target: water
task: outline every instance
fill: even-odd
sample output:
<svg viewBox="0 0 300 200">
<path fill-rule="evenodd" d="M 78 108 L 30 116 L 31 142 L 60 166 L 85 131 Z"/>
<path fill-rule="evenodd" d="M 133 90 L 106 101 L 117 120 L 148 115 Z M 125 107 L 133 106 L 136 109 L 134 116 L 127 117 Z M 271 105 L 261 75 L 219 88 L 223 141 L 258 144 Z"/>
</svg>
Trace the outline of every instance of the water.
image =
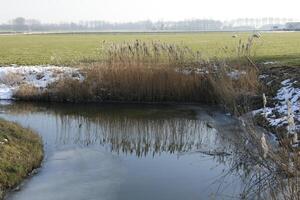
<svg viewBox="0 0 300 200">
<path fill-rule="evenodd" d="M 214 108 L 193 106 L 97 105 L 49 104 L 13 103 L 11 104 L 2 104 L 0 117 L 17 122 L 26 127 L 30 127 L 41 135 L 44 142 L 45 158 L 43 165 L 38 174 L 26 180 L 19 191 L 9 194 L 8 200 L 84 200 L 132 200 L 136 199 L 151 200 L 156 199 L 169 200 L 183 199 L 187 200 L 202 199 L 231 199 L 238 198 L 242 188 L 242 181 L 239 175 L 242 169 L 232 169 L 237 159 L 237 142 L 241 131 L 235 120 Z"/>
</svg>

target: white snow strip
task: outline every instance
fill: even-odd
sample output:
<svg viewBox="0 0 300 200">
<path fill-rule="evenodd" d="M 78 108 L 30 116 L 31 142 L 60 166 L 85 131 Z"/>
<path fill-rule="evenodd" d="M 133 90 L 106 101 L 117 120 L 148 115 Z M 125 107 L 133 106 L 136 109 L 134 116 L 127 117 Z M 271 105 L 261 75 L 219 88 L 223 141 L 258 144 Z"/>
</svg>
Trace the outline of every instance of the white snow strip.
<svg viewBox="0 0 300 200">
<path fill-rule="evenodd" d="M 234 71 L 232 71 L 226 74 L 232 79 L 235 80 L 237 80 L 242 76 L 247 74 L 246 71 L 232 70 Z"/>
<path fill-rule="evenodd" d="M 259 75 L 259 79 L 264 79 L 270 76 L 266 74 L 261 74 L 263 75 Z"/>
<path fill-rule="evenodd" d="M 189 75 L 193 73 L 197 74 L 206 75 L 204 74 L 217 73 L 215 72 L 219 69 L 215 66 L 215 69 L 211 72 L 205 68 L 192 68 L 180 69 L 176 69 L 176 72 L 183 73 L 181 74 Z M 242 70 L 242 71 L 237 70 L 233 70 L 229 72 L 227 72 L 227 76 L 234 80 L 238 80 L 241 76 L 247 75 L 247 72 Z"/>
<path fill-rule="evenodd" d="M 80 72 L 77 68 L 66 67 L 50 66 L 14 66 L 7 67 L 0 67 L 0 100 L 8 100 L 13 98 L 14 93 L 21 85 L 26 84 L 31 85 L 38 88 L 43 89 L 47 88 L 48 85 L 57 81 L 64 78 L 71 78 L 79 80 L 83 80 L 84 78 Z"/>
<path fill-rule="evenodd" d="M 278 64 L 280 62 L 274 61 L 267 61 L 265 62 L 264 62 L 261 64 L 268 65 Z"/>
</svg>

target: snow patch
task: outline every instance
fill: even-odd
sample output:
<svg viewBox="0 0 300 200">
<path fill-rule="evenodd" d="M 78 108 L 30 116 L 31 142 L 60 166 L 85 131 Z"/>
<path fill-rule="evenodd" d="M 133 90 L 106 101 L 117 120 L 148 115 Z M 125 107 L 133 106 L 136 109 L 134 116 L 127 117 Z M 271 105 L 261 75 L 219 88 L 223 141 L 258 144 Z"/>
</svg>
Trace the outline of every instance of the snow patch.
<svg viewBox="0 0 300 200">
<path fill-rule="evenodd" d="M 27 84 L 42 89 L 46 89 L 48 85 L 57 81 L 64 78 L 71 78 L 79 80 L 83 80 L 84 78 L 83 76 L 77 68 L 66 67 L 50 66 L 49 65 L 45 66 L 19 66 L 13 65 L 9 67 L 0 67 L 0 100 L 7 100 L 12 99 L 15 91 L 22 85 Z"/>
<path fill-rule="evenodd" d="M 232 70 L 234 71 L 232 71 L 226 74 L 232 79 L 235 80 L 237 80 L 242 76 L 247 74 L 246 71 Z"/>
<path fill-rule="evenodd" d="M 176 72 L 181 73 L 185 75 L 189 75 L 193 73 L 202 75 L 206 75 L 211 73 L 213 74 L 217 72 L 218 68 L 216 65 L 214 68 L 214 70 L 210 71 L 208 69 L 204 68 L 190 68 L 180 69 L 176 69 Z M 233 80 L 237 80 L 241 77 L 248 74 L 246 73 L 248 72 L 241 70 L 233 70 L 228 72 L 227 71 L 227 76 L 231 78 Z"/>
<path fill-rule="evenodd" d="M 265 61 L 267 62 L 263 62 L 262 64 L 267 65 L 272 65 L 280 63 L 277 61 Z"/>
<path fill-rule="evenodd" d="M 264 79 L 269 77 L 269 75 L 265 74 L 261 74 L 263 75 L 259 75 L 259 79 Z"/>
<path fill-rule="evenodd" d="M 260 109 L 253 112 L 253 114 L 257 114 L 260 113 L 265 116 L 271 126 L 279 127 L 282 126 L 287 125 L 287 121 L 288 109 L 287 100 L 289 100 L 291 104 L 291 108 L 296 125 L 296 129 L 300 131 L 300 88 L 295 88 L 294 85 L 298 81 L 293 81 L 289 79 L 288 79 L 281 82 L 281 87 L 277 92 L 276 97 L 275 95 L 274 99 L 276 103 L 274 107 L 268 107 L 265 109 Z"/>
</svg>

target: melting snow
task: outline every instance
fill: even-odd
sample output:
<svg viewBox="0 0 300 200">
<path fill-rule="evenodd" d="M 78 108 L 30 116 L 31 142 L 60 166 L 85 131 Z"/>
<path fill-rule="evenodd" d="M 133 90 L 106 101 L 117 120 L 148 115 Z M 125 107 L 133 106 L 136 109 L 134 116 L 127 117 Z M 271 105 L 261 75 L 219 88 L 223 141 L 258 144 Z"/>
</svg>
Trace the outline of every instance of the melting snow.
<svg viewBox="0 0 300 200">
<path fill-rule="evenodd" d="M 65 67 L 51 66 L 14 66 L 7 67 L 0 67 L 0 100 L 8 100 L 13 98 L 14 93 L 21 85 L 26 84 L 34 86 L 38 88 L 44 89 L 50 84 L 59 80 L 63 78 L 72 78 L 80 80 L 83 80 L 83 77 L 78 68 Z"/>
<path fill-rule="evenodd" d="M 197 74 L 201 74 L 203 75 L 212 73 L 207 69 L 205 68 L 187 68 L 185 69 L 176 69 L 176 72 L 183 73 L 181 74 L 189 75 L 193 73 Z M 242 71 L 237 70 L 233 70 L 229 72 L 227 72 L 227 76 L 234 80 L 238 80 L 241 76 L 247 75 L 247 72 L 242 70 Z M 215 68 L 212 72 L 213 73 L 215 73 L 218 69 L 216 65 Z"/>
<path fill-rule="evenodd" d="M 226 74 L 230 77 L 230 78 L 234 80 L 238 80 L 242 75 L 246 75 L 247 74 L 246 71 L 243 71 L 236 70 L 232 71 Z"/>
<path fill-rule="evenodd" d="M 300 88 L 296 88 L 292 85 L 298 81 L 293 81 L 289 79 L 286 80 L 281 82 L 282 87 L 277 91 L 277 94 L 274 99 L 277 102 L 275 106 L 270 108 L 262 109 L 255 111 L 254 114 L 257 113 L 261 113 L 265 115 L 271 126 L 282 126 L 287 124 L 287 118 L 288 110 L 287 101 L 288 99 L 291 103 L 291 109 L 294 114 L 294 117 L 296 125 L 296 129 L 300 129 Z M 278 113 L 277 115 L 274 113 Z"/>
<path fill-rule="evenodd" d="M 273 61 L 265 61 L 267 62 L 263 62 L 262 64 L 267 65 L 277 64 L 279 62 Z"/>
</svg>

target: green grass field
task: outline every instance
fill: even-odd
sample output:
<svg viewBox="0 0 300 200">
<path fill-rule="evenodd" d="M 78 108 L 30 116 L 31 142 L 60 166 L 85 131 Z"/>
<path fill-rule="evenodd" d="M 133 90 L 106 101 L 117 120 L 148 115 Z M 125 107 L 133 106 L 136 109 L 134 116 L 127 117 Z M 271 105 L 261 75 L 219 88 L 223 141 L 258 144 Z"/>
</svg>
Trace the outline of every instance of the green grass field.
<svg viewBox="0 0 300 200">
<path fill-rule="evenodd" d="M 100 34 L 65 34 L 31 35 L 0 35 L 0 65 L 15 64 L 29 65 L 42 64 L 62 64 L 71 65 L 79 62 L 83 60 L 97 60 L 100 56 L 100 52 L 99 48 L 103 40 L 107 41 L 120 42 L 138 39 L 145 40 L 153 40 L 171 43 L 182 43 L 190 47 L 195 50 L 199 50 L 205 57 L 230 57 L 236 54 L 239 38 L 246 39 L 251 33 L 240 33 L 238 38 L 232 38 L 233 33 L 144 33 L 104 33 Z M 261 39 L 256 39 L 254 51 L 256 61 L 279 61 L 284 64 L 291 65 L 300 65 L 300 32 L 277 33 L 262 33 Z M 226 53 L 224 47 L 228 47 Z"/>
</svg>

